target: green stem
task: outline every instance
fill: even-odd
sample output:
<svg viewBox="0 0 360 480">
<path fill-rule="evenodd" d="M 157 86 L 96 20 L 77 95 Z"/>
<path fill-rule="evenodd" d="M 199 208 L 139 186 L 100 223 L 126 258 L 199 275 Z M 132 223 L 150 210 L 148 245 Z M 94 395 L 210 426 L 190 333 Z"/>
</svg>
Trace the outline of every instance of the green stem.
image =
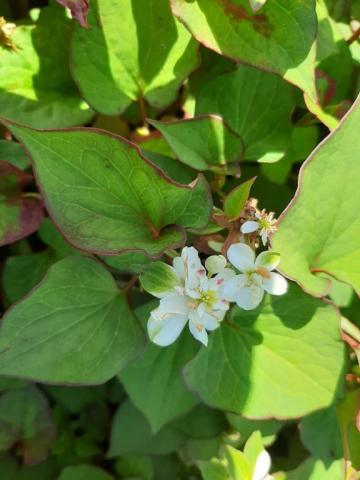
<svg viewBox="0 0 360 480">
<path fill-rule="evenodd" d="M 341 319 L 341 329 L 347 334 L 359 343 L 360 343 L 360 329 L 346 318 L 342 316 Z"/>
</svg>

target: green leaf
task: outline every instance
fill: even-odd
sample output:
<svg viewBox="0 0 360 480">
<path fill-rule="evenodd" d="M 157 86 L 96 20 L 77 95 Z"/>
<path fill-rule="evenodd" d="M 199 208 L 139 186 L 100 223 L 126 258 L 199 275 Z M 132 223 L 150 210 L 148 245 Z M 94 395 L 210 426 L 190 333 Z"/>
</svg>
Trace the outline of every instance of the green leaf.
<svg viewBox="0 0 360 480">
<path fill-rule="evenodd" d="M 338 419 L 337 419 L 335 407 L 330 407 L 329 409 L 321 410 L 303 418 L 300 424 L 300 433 L 301 439 L 304 445 L 310 452 L 314 456 L 322 459 L 325 461 L 331 458 L 337 459 L 343 456 L 342 442 L 340 429 Z"/>
<path fill-rule="evenodd" d="M 202 404 L 198 404 L 190 412 L 173 422 L 171 426 L 182 432 L 187 436 L 195 439 L 208 438 L 213 438 L 221 434 L 228 427 L 224 416 L 222 412 L 210 408 Z"/>
<path fill-rule="evenodd" d="M 134 453 L 156 455 L 165 455 L 174 451 L 184 442 L 184 438 L 182 434 L 169 426 L 163 428 L 155 435 L 151 433 L 150 425 L 142 414 L 132 404 L 128 399 L 119 408 L 114 417 L 112 426 L 108 456 L 111 458 L 128 453 Z"/>
<path fill-rule="evenodd" d="M 344 467 L 342 461 L 335 461 L 329 464 L 315 458 L 310 457 L 302 463 L 296 470 L 289 472 L 285 475 L 285 480 L 344 480 Z"/>
<path fill-rule="evenodd" d="M 172 290 L 177 286 L 181 286 L 179 283 L 180 279 L 173 267 L 163 262 L 153 262 L 147 266 L 142 274 L 141 273 L 140 280 L 141 284 L 145 291 L 149 293 L 154 296 L 158 296 L 163 294 Z"/>
<path fill-rule="evenodd" d="M 120 379 L 133 403 L 148 420 L 154 433 L 158 432 L 163 426 L 175 418 L 191 410 L 198 401 L 195 395 L 187 390 L 183 382 L 181 371 L 183 367 L 198 351 L 198 346 L 191 337 L 182 335 L 176 343 L 166 348 L 162 348 L 150 343 L 142 357 L 127 366 L 119 375 Z M 145 327 L 151 310 L 155 307 L 154 302 L 150 302 L 136 310 L 136 315 L 141 319 L 141 323 Z"/>
<path fill-rule="evenodd" d="M 132 477 L 138 478 L 142 480 L 154 480 L 154 469 L 152 460 L 150 456 L 131 454 L 120 456 L 116 461 L 115 467 L 117 472 L 121 475 L 121 478 L 134 478 Z"/>
<path fill-rule="evenodd" d="M 121 254 L 116 256 L 103 256 L 102 259 L 107 265 L 120 271 L 130 272 L 132 273 L 139 274 L 143 272 L 147 265 L 151 264 L 153 260 L 148 257 L 144 254 L 139 252 L 125 252 Z"/>
<path fill-rule="evenodd" d="M 69 387 L 47 385 L 45 388 L 47 393 L 59 404 L 72 414 L 79 414 L 91 405 L 105 400 L 106 389 L 105 385 L 86 387 L 77 386 Z"/>
<path fill-rule="evenodd" d="M 175 158 L 170 157 L 162 154 L 147 150 L 142 149 L 142 154 L 149 160 L 158 167 L 169 177 L 175 181 L 181 183 L 190 183 L 194 181 L 196 177 L 197 172 L 193 170 Z M 139 144 L 142 146 L 145 144 Z"/>
<path fill-rule="evenodd" d="M 203 480 L 228 480 L 227 469 L 223 462 L 215 458 L 208 461 L 202 461 L 198 462 L 202 477 Z"/>
<path fill-rule="evenodd" d="M 224 203 L 224 212 L 228 218 L 233 219 L 239 218 L 247 200 L 248 200 L 251 188 L 257 177 L 253 177 L 240 185 L 229 192 L 225 198 Z"/>
<path fill-rule="evenodd" d="M 332 404 L 339 395 L 342 384 L 344 364 L 344 347 L 339 334 L 339 317 L 332 307 L 303 293 L 299 288 L 293 285 L 284 297 L 268 297 L 257 310 L 245 311 L 233 307 L 231 322 L 226 322 L 211 335 L 208 347 L 201 350 L 185 369 L 185 378 L 190 388 L 198 393 L 205 402 L 214 407 L 238 413 L 253 418 L 276 417 L 280 419 L 298 417 Z"/>
<path fill-rule="evenodd" d="M 227 413 L 226 416 L 228 421 L 232 427 L 240 433 L 240 439 L 241 443 L 245 443 L 252 433 L 257 430 L 261 432 L 262 439 L 264 446 L 271 445 L 275 439 L 278 432 L 284 425 L 284 422 L 279 421 L 270 419 L 268 420 L 254 420 L 248 419 L 239 415 L 231 413 Z"/>
<path fill-rule="evenodd" d="M 290 145 L 284 157 L 275 163 L 263 163 L 261 166 L 261 172 L 271 181 L 277 184 L 281 185 L 285 184 L 291 171 L 293 164 L 295 163 L 304 161 L 316 146 L 319 140 L 319 128 L 315 125 L 308 126 L 296 126 L 292 128 L 290 141 Z"/>
<path fill-rule="evenodd" d="M 0 92 L 1 114 L 7 118 L 40 128 L 63 127 L 87 123 L 93 117 L 93 112 L 81 98 L 70 75 L 68 63 L 68 40 L 71 22 L 66 18 L 64 9 L 55 5 L 54 7 L 41 9 L 40 17 L 36 25 L 21 25 L 16 28 L 12 37 L 17 50 L 16 52 L 5 48 L 0 48 L 0 63 L 3 67 L 0 74 Z"/>
<path fill-rule="evenodd" d="M 20 255 L 7 258 L 2 274 L 2 281 L 3 287 L 7 300 L 11 303 L 17 302 L 43 279 L 50 265 L 51 261 L 48 250 L 43 252 L 27 255 Z"/>
<path fill-rule="evenodd" d="M 249 4 L 249 0 L 196 0 L 190 2 L 186 0 L 171 0 L 173 12 L 189 29 L 198 41 L 217 52 L 252 66 L 282 75 L 285 79 L 301 88 L 314 98 L 316 97 L 314 71 L 315 51 L 313 47 L 317 26 L 314 0 L 280 0 L 267 2 L 260 12 L 254 13 Z"/>
<path fill-rule="evenodd" d="M 0 140 L 0 160 L 6 161 L 21 170 L 24 170 L 30 166 L 30 160 L 19 143 L 12 141 L 4 140 Z"/>
<path fill-rule="evenodd" d="M 69 131 L 39 131 L 11 124 L 9 128 L 26 146 L 33 158 L 37 179 L 40 185 L 48 211 L 68 241 L 76 247 L 90 252 L 108 255 L 114 255 L 126 250 L 143 250 L 153 256 L 159 256 L 163 251 L 171 246 L 181 246 L 184 242 L 184 228 L 200 228 L 206 226 L 211 212 L 211 204 L 207 182 L 201 177 L 189 185 L 178 184 L 167 177 L 151 163 L 141 156 L 136 146 L 118 137 L 97 131 L 80 129 Z"/>
<path fill-rule="evenodd" d="M 154 2 L 146 0 L 93 0 L 90 4 L 88 20 L 90 27 L 87 31 L 76 25 L 72 41 L 72 57 L 73 75 L 87 101 L 99 112 L 111 115 L 118 115 L 133 101 L 145 98 L 152 106 L 163 107 L 173 102 L 177 96 L 180 85 L 187 76 L 198 64 L 197 45 L 185 28 L 172 16 L 167 0 L 158 0 Z"/>
<path fill-rule="evenodd" d="M 123 293 L 119 291 L 113 278 L 104 268 L 95 261 L 86 257 L 68 257 L 52 266 L 43 282 L 23 300 L 8 311 L 4 317 L 0 333 L 0 374 L 12 375 L 52 383 L 101 383 L 108 380 L 119 372 L 123 366 L 137 354 L 142 345 L 143 339 L 135 320 L 130 311 Z"/>
<path fill-rule="evenodd" d="M 354 469 L 360 472 L 360 441 L 358 421 L 360 398 L 360 390 L 358 389 L 348 392 L 342 401 L 337 406 L 337 415 L 341 429 L 342 439 L 342 443 L 344 451 L 344 456 L 347 461 L 350 461 Z"/>
<path fill-rule="evenodd" d="M 213 170 L 216 172 L 225 172 L 230 168 L 231 164 L 239 161 L 242 155 L 243 148 L 241 139 L 226 126 L 221 117 L 210 115 L 190 119 L 167 122 L 160 122 L 153 120 L 149 120 L 149 123 L 158 129 L 163 135 L 171 148 L 182 162 L 197 170 Z"/>
<path fill-rule="evenodd" d="M 200 89 L 196 99 L 196 114 L 215 113 L 221 115 L 230 128 L 240 136 L 244 143 L 245 149 L 244 156 L 245 160 L 276 161 L 283 156 L 287 147 L 291 130 L 290 118 L 293 108 L 293 102 L 292 88 L 278 76 L 245 65 L 241 65 L 233 72 L 223 74 L 209 81 Z"/>
<path fill-rule="evenodd" d="M 308 292 L 316 296 L 326 295 L 329 281 L 318 275 L 317 272 L 325 272 L 344 282 L 351 284 L 355 290 L 360 293 L 360 246 L 358 239 L 360 235 L 360 218 L 353 209 L 360 204 L 360 165 L 357 159 L 360 154 L 360 145 L 357 140 L 360 117 L 359 99 L 357 100 L 351 110 L 338 127 L 313 153 L 303 166 L 299 179 L 299 187 L 296 195 L 280 219 L 280 228 L 273 238 L 272 247 L 281 254 L 281 272 L 294 279 Z"/>
<path fill-rule="evenodd" d="M 80 254 L 80 252 L 76 250 L 68 243 L 64 239 L 58 230 L 53 223 L 49 218 L 45 218 L 42 223 L 37 233 L 37 234 L 44 243 L 49 246 L 53 256 L 55 260 L 59 260 L 68 256 L 73 255 Z"/>
<path fill-rule="evenodd" d="M 47 400 L 39 390 L 34 386 L 30 386 L 22 388 L 11 390 L 0 396 L 0 451 L 5 451 L 10 449 L 17 444 L 21 445 L 21 451 L 25 464 L 32 464 L 40 462 L 46 458 L 55 437 L 55 426 L 51 414 Z"/>
<path fill-rule="evenodd" d="M 228 464 L 228 472 L 231 479 L 236 480 L 251 480 L 251 466 L 249 462 L 244 453 L 240 451 L 229 445 L 225 446 L 225 454 Z"/>
<path fill-rule="evenodd" d="M 77 465 L 75 466 L 69 466 L 64 469 L 60 475 L 57 480 L 114 480 L 114 477 L 108 473 L 104 470 L 99 468 L 92 465 Z"/>
<path fill-rule="evenodd" d="M 39 464 L 30 466 L 24 465 L 20 465 L 15 458 L 9 455 L 4 455 L 0 457 L 0 477 L 9 480 L 55 480 L 58 470 L 58 468 L 55 462 L 51 460 L 46 461 Z"/>
<path fill-rule="evenodd" d="M 0 246 L 15 242 L 31 234 L 37 230 L 41 223 L 44 215 L 42 205 L 42 201 L 36 196 L 21 192 L 32 180 L 32 176 L 20 170 L 11 164 L 4 161 L 0 161 Z"/>
</svg>

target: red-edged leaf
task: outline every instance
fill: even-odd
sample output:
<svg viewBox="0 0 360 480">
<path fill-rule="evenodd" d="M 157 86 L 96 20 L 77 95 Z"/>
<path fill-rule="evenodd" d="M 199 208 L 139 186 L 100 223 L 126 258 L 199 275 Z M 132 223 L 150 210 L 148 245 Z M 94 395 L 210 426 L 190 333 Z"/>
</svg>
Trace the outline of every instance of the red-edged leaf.
<svg viewBox="0 0 360 480">
<path fill-rule="evenodd" d="M 83 28 L 88 28 L 87 18 L 89 7 L 89 0 L 57 0 L 58 3 L 63 6 L 70 9 L 73 18 L 75 18 L 80 24 Z"/>
<path fill-rule="evenodd" d="M 43 218 L 43 213 L 42 202 L 39 198 L 31 196 L 21 191 L 32 179 L 32 176 L 20 170 L 14 166 L 4 161 L 0 161 L 0 246 L 14 242 L 29 235 L 38 229 Z"/>
</svg>

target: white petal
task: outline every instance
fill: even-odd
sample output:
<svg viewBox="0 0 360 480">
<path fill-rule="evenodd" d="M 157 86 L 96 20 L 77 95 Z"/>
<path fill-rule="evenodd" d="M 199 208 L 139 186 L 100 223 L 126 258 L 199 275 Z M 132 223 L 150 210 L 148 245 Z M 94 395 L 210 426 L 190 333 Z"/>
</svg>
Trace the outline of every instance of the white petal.
<svg viewBox="0 0 360 480">
<path fill-rule="evenodd" d="M 260 287 L 256 285 L 252 285 L 252 286 L 240 288 L 237 292 L 235 299 L 237 305 L 245 310 L 251 310 L 256 308 L 261 302 L 263 298 L 264 294 L 264 290 Z"/>
<path fill-rule="evenodd" d="M 226 312 L 224 311 L 214 311 L 210 313 L 207 312 L 203 315 L 201 319 L 206 329 L 206 330 L 210 331 L 214 330 L 220 326 L 220 322 L 222 321 L 224 317 Z"/>
<path fill-rule="evenodd" d="M 175 257 L 173 261 L 173 267 L 176 272 L 181 279 L 184 280 L 185 278 L 185 268 L 183 260 L 181 257 Z"/>
<path fill-rule="evenodd" d="M 267 231 L 264 229 L 262 229 L 260 233 L 261 239 L 264 246 L 266 246 L 267 245 L 268 237 Z"/>
<path fill-rule="evenodd" d="M 242 243 L 238 243 L 230 246 L 227 253 L 228 258 L 231 263 L 241 272 L 251 271 L 255 269 L 255 254 L 253 250 L 247 245 Z"/>
<path fill-rule="evenodd" d="M 206 277 L 206 271 L 204 267 L 203 267 L 199 258 L 198 251 L 193 247 L 184 247 L 182 251 L 182 258 L 184 263 L 185 269 L 185 284 L 186 288 L 191 289 L 195 289 L 199 286 L 200 282 L 200 278 Z"/>
<path fill-rule="evenodd" d="M 208 336 L 205 328 L 203 325 L 192 320 L 190 320 L 189 323 L 189 328 L 191 333 L 194 337 L 196 340 L 200 341 L 203 345 L 207 346 L 208 342 Z"/>
<path fill-rule="evenodd" d="M 188 320 L 186 315 L 180 315 L 176 314 L 174 315 L 170 315 L 165 318 L 161 320 L 155 318 L 151 315 L 148 321 L 147 328 L 149 337 L 152 342 L 160 346 L 167 346 L 171 344 L 178 338 L 186 324 Z"/>
<path fill-rule="evenodd" d="M 241 227 L 240 229 L 243 234 L 253 233 L 253 232 L 257 231 L 260 227 L 259 223 L 255 221 L 246 221 Z"/>
<path fill-rule="evenodd" d="M 152 315 L 156 318 L 160 319 L 169 314 L 184 314 L 186 315 L 189 309 L 188 300 L 182 295 L 175 292 L 161 299 L 160 302 L 159 307 L 152 312 Z"/>
<path fill-rule="evenodd" d="M 214 311 L 220 310 L 220 311 L 225 313 L 230 307 L 229 302 L 223 299 L 219 300 L 218 300 L 212 307 Z"/>
<path fill-rule="evenodd" d="M 221 296 L 225 299 L 229 301 L 235 301 L 238 292 L 240 288 L 243 288 L 245 284 L 246 276 L 242 274 L 233 277 L 229 280 L 225 281 L 225 282 L 221 291 Z"/>
<path fill-rule="evenodd" d="M 214 330 L 219 327 L 222 320 L 226 312 L 215 311 L 205 312 L 201 315 L 199 315 L 198 311 L 193 311 L 189 313 L 190 324 L 191 322 L 195 328 L 195 326 L 198 326 L 198 331 L 202 325 L 206 330 L 210 331 Z"/>
<path fill-rule="evenodd" d="M 270 272 L 270 279 L 264 279 L 263 282 L 263 288 L 269 293 L 273 295 L 282 295 L 286 293 L 288 288 L 288 284 L 286 279 L 281 275 L 277 273 L 273 272 Z"/>
<path fill-rule="evenodd" d="M 269 251 L 264 251 L 257 256 L 255 263 L 256 267 L 261 267 L 266 269 L 270 271 L 273 270 L 279 265 L 280 261 L 280 254 L 275 252 Z"/>
<path fill-rule="evenodd" d="M 267 451 L 263 450 L 264 451 L 261 451 L 257 458 L 253 473 L 252 480 L 265 480 L 268 474 L 271 467 L 271 458 Z"/>
</svg>

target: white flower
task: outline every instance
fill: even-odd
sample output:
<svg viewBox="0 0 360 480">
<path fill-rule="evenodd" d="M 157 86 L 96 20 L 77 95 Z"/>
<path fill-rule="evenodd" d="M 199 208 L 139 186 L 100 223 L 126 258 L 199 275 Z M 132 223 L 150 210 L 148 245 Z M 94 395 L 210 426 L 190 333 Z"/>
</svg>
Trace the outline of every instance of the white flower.
<svg viewBox="0 0 360 480">
<path fill-rule="evenodd" d="M 227 253 L 228 258 L 232 265 L 238 269 L 241 273 L 226 281 L 223 288 L 224 298 L 230 301 L 235 301 L 238 306 L 246 310 L 250 310 L 256 308 L 262 300 L 264 295 L 264 291 L 274 295 L 281 295 L 287 292 L 287 280 L 279 274 L 272 271 L 278 266 L 280 259 L 280 255 L 274 252 L 267 251 L 260 253 L 256 259 L 254 251 L 247 244 L 238 243 L 230 246 Z"/>
<path fill-rule="evenodd" d="M 181 257 L 175 258 L 173 262 L 173 274 L 177 278 L 171 291 L 167 291 L 156 295 L 161 299 L 159 307 L 152 311 L 147 326 L 150 339 L 159 346 L 168 346 L 177 339 L 187 323 L 193 336 L 206 346 L 208 341 L 207 331 L 212 331 L 219 326 L 229 308 L 229 302 L 224 299 L 220 292 L 224 281 L 235 275 L 234 270 L 223 268 L 214 278 L 209 278 L 200 261 L 197 250 L 193 247 L 185 247 L 182 251 Z"/>
<path fill-rule="evenodd" d="M 262 450 L 258 456 L 255 465 L 252 477 L 252 480 L 271 480 L 274 478 L 273 477 L 269 475 L 270 467 L 271 469 L 271 458 L 267 451 L 266 450 Z"/>
<path fill-rule="evenodd" d="M 260 230 L 259 234 L 260 234 L 264 247 L 267 243 L 270 235 L 275 232 L 277 228 L 276 226 L 277 222 L 274 218 L 274 212 L 266 213 L 264 209 L 260 212 L 256 212 L 255 215 L 258 221 L 247 221 L 242 225 L 240 229 L 243 234 L 253 233 L 254 232 Z"/>
</svg>

